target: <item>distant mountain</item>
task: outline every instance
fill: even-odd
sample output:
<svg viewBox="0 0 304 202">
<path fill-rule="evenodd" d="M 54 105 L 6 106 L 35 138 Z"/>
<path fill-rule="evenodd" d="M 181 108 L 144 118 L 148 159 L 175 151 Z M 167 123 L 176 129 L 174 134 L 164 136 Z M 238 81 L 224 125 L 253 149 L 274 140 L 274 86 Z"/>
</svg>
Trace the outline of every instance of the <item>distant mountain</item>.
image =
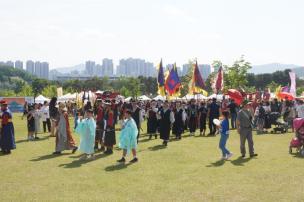
<svg viewBox="0 0 304 202">
<path fill-rule="evenodd" d="M 84 70 L 85 70 L 85 65 L 83 64 L 79 64 L 74 66 L 68 67 L 64 67 L 53 69 L 62 74 L 65 74 L 70 73 L 74 71 L 78 71 L 79 73 Z"/>
<path fill-rule="evenodd" d="M 248 71 L 251 73 L 257 74 L 272 73 L 276 71 L 284 71 L 286 69 L 297 69 L 301 67 L 302 66 L 291 64 L 285 64 L 275 63 L 271 63 L 269 64 L 257 65 L 253 65 L 251 69 Z"/>
</svg>

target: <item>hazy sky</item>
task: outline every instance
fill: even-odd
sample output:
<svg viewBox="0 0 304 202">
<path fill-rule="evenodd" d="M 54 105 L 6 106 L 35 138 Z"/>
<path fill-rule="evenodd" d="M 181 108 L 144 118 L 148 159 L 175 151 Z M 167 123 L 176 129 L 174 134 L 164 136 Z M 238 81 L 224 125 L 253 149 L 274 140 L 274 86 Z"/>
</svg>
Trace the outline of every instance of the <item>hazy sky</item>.
<svg viewBox="0 0 304 202">
<path fill-rule="evenodd" d="M 260 64 L 273 62 L 288 63 L 304 65 L 304 0 L 298 0 L 144 0 L 0 0 L 0 60 L 6 60 L 27 59 L 49 61 L 51 68 L 68 66 L 82 63 L 86 60 L 94 60 L 101 63 L 102 58 L 113 58 L 116 65 L 120 58 L 132 57 L 143 58 L 151 62 L 158 63 L 162 56 L 164 63 L 172 63 L 176 61 L 179 66 L 186 62 L 191 58 L 197 58 L 200 63 L 209 63 L 217 59 L 222 60 L 225 64 L 229 64 L 243 54 L 253 64 Z"/>
</svg>

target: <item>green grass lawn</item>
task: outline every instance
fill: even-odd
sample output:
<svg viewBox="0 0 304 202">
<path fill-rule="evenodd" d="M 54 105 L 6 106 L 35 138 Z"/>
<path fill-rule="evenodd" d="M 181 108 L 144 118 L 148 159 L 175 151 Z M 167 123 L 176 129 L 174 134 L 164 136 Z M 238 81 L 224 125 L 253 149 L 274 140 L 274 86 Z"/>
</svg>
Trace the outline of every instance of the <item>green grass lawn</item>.
<svg viewBox="0 0 304 202">
<path fill-rule="evenodd" d="M 11 155 L 0 156 L 0 201 L 303 201 L 304 195 L 304 163 L 302 158 L 288 153 L 288 146 L 293 134 L 275 135 L 271 134 L 259 136 L 254 135 L 255 149 L 259 156 L 253 159 L 247 158 L 243 159 L 239 158 L 239 135 L 233 130 L 228 141 L 228 148 L 235 154 L 230 161 L 219 161 L 221 154 L 218 148 L 219 137 L 189 137 L 187 133 L 182 140 L 170 142 L 167 148 L 162 148 L 160 139 L 148 141 L 146 136 L 141 137 L 138 149 L 139 162 L 135 164 L 118 165 L 115 161 L 121 157 L 121 152 L 116 148 L 112 156 L 105 156 L 101 153 L 96 154 L 96 159 L 92 161 L 79 161 L 79 153 L 72 154 L 68 151 L 60 156 L 51 155 L 55 147 L 54 138 L 48 138 L 47 134 L 40 134 L 41 140 L 33 142 L 26 142 L 27 133 L 25 120 L 21 120 L 19 114 L 14 114 L 14 120 L 17 149 L 13 151 Z M 132 160 L 130 155 L 127 160 Z M 78 136 L 74 135 L 78 142 Z"/>
</svg>

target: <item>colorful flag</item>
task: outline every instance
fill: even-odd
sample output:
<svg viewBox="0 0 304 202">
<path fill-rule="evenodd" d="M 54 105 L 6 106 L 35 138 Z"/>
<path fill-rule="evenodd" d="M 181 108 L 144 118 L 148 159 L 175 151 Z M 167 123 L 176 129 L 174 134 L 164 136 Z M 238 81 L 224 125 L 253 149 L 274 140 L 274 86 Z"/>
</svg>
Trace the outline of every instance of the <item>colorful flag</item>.
<svg viewBox="0 0 304 202">
<path fill-rule="evenodd" d="M 60 88 L 57 88 L 57 97 L 59 97 L 63 96 L 63 91 L 62 87 L 58 87 Z"/>
<path fill-rule="evenodd" d="M 176 67 L 172 66 L 174 67 L 170 70 L 168 77 L 166 79 L 165 84 L 165 88 L 167 91 L 169 95 L 170 96 L 174 95 L 179 89 L 181 85 L 181 83 L 176 70 Z"/>
<path fill-rule="evenodd" d="M 276 87 L 275 94 L 276 98 L 279 98 L 279 95 L 282 89 L 281 85 L 280 87 L 279 85 L 277 89 Z"/>
<path fill-rule="evenodd" d="M 290 88 L 287 86 L 285 86 L 281 88 L 281 92 L 290 92 Z"/>
<path fill-rule="evenodd" d="M 158 85 L 158 94 L 162 96 L 165 96 L 165 90 L 164 85 L 165 83 L 164 74 L 162 62 L 162 58 L 159 65 L 158 77 L 158 81 L 157 79 Z"/>
<path fill-rule="evenodd" d="M 196 94 L 201 93 L 205 96 L 209 95 L 208 94 L 207 91 L 204 90 L 205 86 L 205 84 L 199 70 L 197 62 L 197 60 L 193 71 L 193 76 L 190 82 L 189 89 L 189 93 L 192 94 Z"/>
<path fill-rule="evenodd" d="M 173 96 L 178 97 L 181 95 L 181 90 L 182 86 L 180 78 L 179 80 L 180 84 L 181 84 L 173 95 Z M 178 73 L 177 66 L 176 68 L 176 64 L 175 62 L 173 67 L 176 72 L 176 74 L 178 77 L 179 79 Z"/>
<path fill-rule="evenodd" d="M 289 72 L 290 80 L 291 80 L 290 91 L 289 91 L 295 98 L 296 96 L 296 76 L 294 72 Z"/>
<path fill-rule="evenodd" d="M 224 78 L 222 66 L 221 66 L 218 71 L 214 79 L 212 84 L 212 88 L 215 94 L 217 94 L 220 92 L 218 91 L 223 91 L 224 83 Z"/>
</svg>

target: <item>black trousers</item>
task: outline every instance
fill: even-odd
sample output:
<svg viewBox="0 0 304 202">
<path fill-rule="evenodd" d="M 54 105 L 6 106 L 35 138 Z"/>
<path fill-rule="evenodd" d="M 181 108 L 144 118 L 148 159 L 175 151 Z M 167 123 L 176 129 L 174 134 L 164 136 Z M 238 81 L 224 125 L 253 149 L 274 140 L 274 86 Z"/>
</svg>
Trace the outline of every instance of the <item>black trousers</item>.
<svg viewBox="0 0 304 202">
<path fill-rule="evenodd" d="M 51 125 L 50 118 L 47 118 L 46 121 L 43 121 L 43 125 L 44 133 L 46 133 L 46 125 L 48 129 L 48 132 L 51 132 Z"/>
<path fill-rule="evenodd" d="M 216 125 L 213 123 L 213 119 L 217 119 L 220 117 L 216 117 L 210 116 L 209 119 L 209 127 L 210 133 L 211 135 L 215 135 L 216 131 Z"/>
</svg>

